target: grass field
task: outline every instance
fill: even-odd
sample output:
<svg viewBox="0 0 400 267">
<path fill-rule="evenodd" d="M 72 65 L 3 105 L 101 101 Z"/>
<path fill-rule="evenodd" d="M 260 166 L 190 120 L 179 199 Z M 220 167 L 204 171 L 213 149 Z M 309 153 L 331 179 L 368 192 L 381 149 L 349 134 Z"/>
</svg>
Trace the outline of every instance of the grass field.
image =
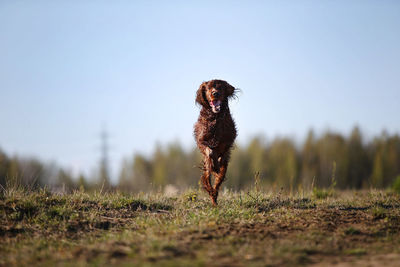
<svg viewBox="0 0 400 267">
<path fill-rule="evenodd" d="M 89 194 L 82 192 L 66 195 L 52 194 L 45 190 L 38 192 L 28 192 L 21 190 L 8 190 L 0 196 L 0 266 L 20 265 L 61 266 L 93 265 L 178 266 L 285 266 L 298 265 L 381 266 L 397 266 L 400 262 L 400 195 L 383 191 L 339 192 L 326 193 L 317 191 L 291 196 L 282 192 L 263 193 L 255 190 L 248 192 L 235 193 L 226 191 L 221 194 L 218 208 L 212 207 L 208 198 L 202 191 L 190 190 L 175 197 L 167 197 L 157 193 L 129 196 L 117 193 Z"/>
</svg>

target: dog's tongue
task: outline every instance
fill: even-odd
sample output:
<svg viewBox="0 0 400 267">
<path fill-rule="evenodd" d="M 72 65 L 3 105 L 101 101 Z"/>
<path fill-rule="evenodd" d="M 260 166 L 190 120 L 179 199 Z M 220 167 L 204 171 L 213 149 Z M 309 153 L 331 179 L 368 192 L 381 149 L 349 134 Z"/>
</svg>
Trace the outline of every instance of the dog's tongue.
<svg viewBox="0 0 400 267">
<path fill-rule="evenodd" d="M 212 105 L 215 107 L 219 106 L 221 102 L 222 101 L 217 100 L 213 100 L 215 101 L 212 101 Z"/>
<path fill-rule="evenodd" d="M 212 107 L 212 109 L 214 113 L 218 113 L 221 109 L 221 101 L 219 100 L 215 100 L 210 103 Z"/>
</svg>

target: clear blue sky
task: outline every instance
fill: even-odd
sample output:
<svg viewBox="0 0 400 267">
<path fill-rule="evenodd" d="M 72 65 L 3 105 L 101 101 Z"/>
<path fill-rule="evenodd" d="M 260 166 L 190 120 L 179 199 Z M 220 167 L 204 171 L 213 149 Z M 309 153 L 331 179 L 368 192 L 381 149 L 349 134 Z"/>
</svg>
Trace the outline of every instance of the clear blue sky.
<svg viewBox="0 0 400 267">
<path fill-rule="evenodd" d="M 135 152 L 151 153 L 157 141 L 163 144 L 177 140 L 187 147 L 193 146 L 192 128 L 200 110 L 194 105 L 195 92 L 201 82 L 214 78 L 224 79 L 243 91 L 231 105 L 239 130 L 239 143 L 245 143 L 251 136 L 261 133 L 272 139 L 275 135 L 289 135 L 301 140 L 311 126 L 319 133 L 328 128 L 347 134 L 356 123 L 369 137 L 378 134 L 385 128 L 391 133 L 400 132 L 400 1 L 147 1 L 0 1 L 0 147 L 9 154 L 37 156 L 43 160 L 53 160 L 65 167 L 88 174 L 96 168 L 99 157 L 99 132 L 104 122 L 110 132 L 112 167 L 115 179 L 123 157 L 131 156 Z"/>
</svg>

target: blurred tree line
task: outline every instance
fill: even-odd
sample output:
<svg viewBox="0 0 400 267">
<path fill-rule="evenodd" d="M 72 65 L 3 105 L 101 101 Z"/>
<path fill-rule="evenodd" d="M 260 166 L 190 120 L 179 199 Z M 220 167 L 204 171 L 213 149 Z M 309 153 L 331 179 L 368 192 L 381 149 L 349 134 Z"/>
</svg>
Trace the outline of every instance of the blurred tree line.
<svg viewBox="0 0 400 267">
<path fill-rule="evenodd" d="M 290 190 L 296 190 L 300 187 L 308 191 L 313 185 L 322 188 L 330 187 L 333 178 L 337 187 L 341 189 L 384 188 L 392 185 L 396 177 L 400 175 L 400 139 L 399 135 L 390 136 L 385 132 L 368 142 L 365 141 L 359 128 L 355 127 L 348 137 L 328 131 L 318 137 L 310 130 L 303 144 L 299 146 L 290 138 L 276 138 L 269 143 L 263 136 L 254 137 L 246 146 L 235 145 L 229 166 L 225 185 L 235 190 L 245 189 L 254 184 L 254 174 L 259 173 L 261 182 L 265 186 L 273 186 Z M 164 147 L 158 145 L 151 157 L 146 157 L 140 154 L 136 154 L 130 159 L 126 159 L 123 163 L 118 185 L 123 191 L 134 192 L 162 187 L 171 184 L 181 189 L 190 186 L 197 186 L 201 172 L 200 168 L 201 156 L 197 149 L 186 151 L 177 143 L 173 143 Z"/>
<path fill-rule="evenodd" d="M 400 138 L 397 134 L 392 136 L 385 132 L 369 141 L 365 141 L 358 127 L 355 127 L 349 136 L 344 136 L 338 133 L 328 131 L 317 137 L 311 129 L 302 145 L 297 145 L 291 138 L 279 137 L 269 142 L 262 136 L 255 137 L 246 145 L 235 145 L 229 166 L 225 186 L 235 190 L 245 189 L 253 185 L 255 173 L 258 173 L 263 186 L 282 188 L 289 190 L 309 190 L 313 186 L 324 188 L 329 187 L 334 179 L 337 189 L 385 188 L 391 186 L 400 174 Z M 125 159 L 122 164 L 118 182 L 113 188 L 128 192 L 136 192 L 162 189 L 172 185 L 178 189 L 198 186 L 201 170 L 201 156 L 196 148 L 185 150 L 177 141 L 165 146 L 157 145 L 153 153 L 149 156 L 145 156 L 139 153 Z M 69 190 L 78 189 L 93 190 L 104 186 L 94 180 L 90 183 L 84 176 L 74 177 L 66 171 L 53 165 L 46 165 L 34 159 L 20 159 L 16 157 L 10 158 L 0 151 L 0 184 L 3 186 L 12 179 L 17 179 L 20 183 L 33 185 L 38 188 L 48 184 L 51 188 L 61 188 Z M 107 189 L 113 187 L 107 183 Z"/>
<path fill-rule="evenodd" d="M 82 175 L 76 177 L 71 174 L 71 172 L 61 168 L 53 163 L 44 163 L 35 158 L 23 158 L 15 156 L 9 158 L 0 148 L 0 189 L 4 189 L 10 187 L 24 187 L 33 190 L 45 187 L 46 186 L 57 192 L 71 192 L 75 190 L 93 190 L 98 187 L 97 183 L 89 183 L 87 178 Z"/>
</svg>

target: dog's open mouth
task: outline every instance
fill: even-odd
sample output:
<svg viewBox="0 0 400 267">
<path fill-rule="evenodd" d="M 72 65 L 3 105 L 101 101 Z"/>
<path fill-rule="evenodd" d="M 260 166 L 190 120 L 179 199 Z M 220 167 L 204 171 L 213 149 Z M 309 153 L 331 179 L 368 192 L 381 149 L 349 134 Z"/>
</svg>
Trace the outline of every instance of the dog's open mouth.
<svg viewBox="0 0 400 267">
<path fill-rule="evenodd" d="M 213 112 L 216 113 L 220 112 L 221 106 L 221 101 L 219 100 L 213 100 L 215 101 L 211 101 L 210 104 Z"/>
</svg>

